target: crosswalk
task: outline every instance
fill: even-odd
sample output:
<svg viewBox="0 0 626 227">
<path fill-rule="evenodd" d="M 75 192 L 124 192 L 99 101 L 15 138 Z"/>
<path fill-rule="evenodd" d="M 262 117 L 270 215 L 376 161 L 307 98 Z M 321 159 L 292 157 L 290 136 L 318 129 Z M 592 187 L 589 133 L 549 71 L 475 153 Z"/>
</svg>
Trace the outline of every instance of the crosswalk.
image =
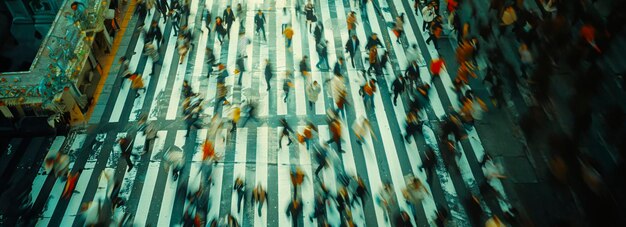
<svg viewBox="0 0 626 227">
<path fill-rule="evenodd" d="M 296 17 L 293 0 L 261 1 L 249 4 L 245 15 L 237 17 L 245 28 L 245 36 L 251 40 L 250 45 L 240 46 L 238 32 L 241 26 L 237 20 L 233 25 L 230 38 L 220 44 L 214 31 L 209 34 L 203 26 L 202 12 L 206 6 L 215 15 L 220 15 L 226 5 L 213 0 L 203 1 L 191 0 L 190 26 L 194 34 L 194 46 L 180 64 L 170 23 L 154 12 L 145 21 L 157 19 L 164 33 L 163 46 L 159 48 L 162 63 L 150 77 L 152 61 L 143 56 L 143 37 L 139 36 L 136 43 L 129 46 L 131 68 L 144 74 L 146 88 L 137 99 L 127 83 L 112 95 L 100 126 L 115 125 L 119 130 L 102 129 L 93 133 L 78 134 L 67 142 L 65 136 L 55 139 L 49 152 L 58 150 L 65 141 L 67 149 L 62 151 L 71 155 L 70 168 L 74 172 L 81 170 L 76 189 L 69 199 L 60 198 L 66 182 L 56 179 L 52 182 L 43 170 L 36 175 L 31 196 L 42 211 L 36 226 L 75 226 L 84 223 L 81 213 L 81 204 L 101 197 L 111 186 L 101 177 L 103 172 L 112 172 L 122 183 L 120 195 L 128 201 L 121 209 L 132 215 L 137 226 L 164 226 L 180 224 L 186 206 L 183 190 L 196 186 L 197 178 L 205 178 L 201 170 L 201 145 L 208 135 L 207 129 L 193 130 L 188 138 L 181 117 L 181 88 L 184 80 L 189 81 L 193 89 L 207 100 L 204 115 L 228 116 L 228 108 L 215 109 L 216 83 L 214 77 L 206 78 L 209 66 L 205 63 L 205 48 L 209 46 L 220 63 L 224 63 L 231 75 L 226 79 L 229 103 L 238 103 L 255 97 L 259 102 L 259 124 L 251 122 L 232 133 L 222 130 L 214 137 L 216 152 L 225 156 L 212 170 L 213 184 L 210 188 L 207 219 L 211 220 L 231 214 L 244 226 L 288 226 L 291 222 L 285 211 L 293 192 L 289 178 L 291 166 L 302 166 L 308 177 L 302 187 L 302 197 L 305 203 L 303 215 L 297 219 L 306 226 L 315 226 L 317 221 L 308 219 L 313 209 L 315 159 L 302 143 L 286 146 L 287 141 L 279 141 L 281 129 L 276 122 L 283 117 L 299 132 L 308 120 L 319 128 L 319 141 L 325 142 L 330 136 L 324 114 L 327 108 L 335 108 L 330 87 L 323 82 L 332 77 L 332 72 L 313 70 L 310 77 L 321 84 L 322 92 L 313 109 L 309 109 L 305 92 L 305 79 L 299 73 L 298 63 L 304 55 L 309 57 L 309 65 L 314 66 L 318 61 L 314 40 L 303 17 Z M 392 105 L 390 92 L 392 80 L 407 67 L 405 46 L 396 43 L 388 22 L 403 11 L 407 13 L 403 43 L 416 43 L 423 47 L 421 54 L 426 62 L 439 56 L 433 45 L 427 45 L 421 27 L 422 17 L 414 14 L 410 4 L 401 0 L 385 1 L 377 0 L 377 4 L 383 9 L 382 17 L 377 16 L 371 3 L 366 7 L 367 16 L 357 18 L 356 34 L 364 47 L 368 34 L 378 33 L 390 55 L 391 64 L 386 66 L 386 75 L 378 79 L 379 91 L 374 97 L 374 109 L 366 107 L 358 93 L 360 72 L 369 63 L 357 58 L 356 68 L 344 63 L 349 104 L 342 122 L 343 153 L 336 154 L 339 165 L 335 168 L 326 168 L 319 174 L 333 195 L 338 189 L 336 175 L 341 172 L 362 177 L 368 187 L 368 201 L 354 208 L 355 223 L 360 226 L 388 226 L 383 208 L 376 202 L 383 184 L 393 184 L 394 210 L 412 210 L 401 192 L 406 183 L 404 175 L 415 174 L 426 182 L 426 174 L 422 167 L 423 153 L 427 145 L 435 148 L 437 165 L 434 176 L 426 187 L 431 194 L 409 215 L 414 226 L 434 225 L 437 209 L 441 207 L 450 210 L 450 221 L 459 226 L 472 225 L 463 201 L 473 195 L 480 196 L 479 185 L 486 180 L 479 164 L 485 154 L 480 135 L 473 128 L 468 130 L 468 139 L 457 144 L 462 155 L 457 157 L 440 150 L 435 129 L 448 106 L 458 107 L 458 102 L 452 89 L 451 77 L 445 69 L 429 94 L 429 102 L 421 115 L 426 122 L 422 136 L 410 144 L 403 142 L 406 97 L 399 99 L 397 107 Z M 330 66 L 340 57 L 350 59 L 343 47 L 350 35 L 343 24 L 349 11 L 364 13 L 352 1 L 316 1 L 315 10 L 325 24 L 324 39 L 328 40 Z M 135 124 L 141 114 L 147 114 L 149 121 L 157 121 L 159 125 L 157 137 L 148 153 L 134 157 L 135 167 L 129 170 L 115 145 L 116 138 L 128 136 L 133 139 L 133 153 L 140 154 L 144 148 L 145 136 L 117 123 Z M 245 179 L 249 192 L 258 183 L 268 190 L 269 197 L 259 216 L 256 207 L 246 198 L 241 212 L 237 212 L 237 194 L 231 189 L 237 177 Z M 186 165 L 179 179 L 174 181 L 171 173 L 164 170 L 163 154 L 174 145 L 185 151 Z M 494 199 L 485 198 L 481 205 L 488 215 L 510 210 L 501 182 L 497 180 L 489 182 L 502 195 Z M 350 128 L 358 118 L 367 118 L 372 124 L 373 132 L 360 146 Z M 289 9 L 295 34 L 291 49 L 287 48 L 281 32 L 283 6 Z M 254 33 L 253 18 L 257 9 L 262 9 L 268 19 L 266 24 L 267 42 Z M 242 78 L 242 86 L 238 85 L 238 75 L 233 74 L 238 48 L 245 48 L 247 69 Z M 291 71 L 294 84 L 287 101 L 283 102 L 282 80 L 286 71 Z M 268 91 L 264 77 L 265 59 L 269 59 L 274 74 Z M 432 81 L 427 65 L 420 67 L 422 81 Z M 328 217 L 338 216 L 338 210 L 328 209 Z M 368 55 L 361 49 L 361 57 Z M 331 220 L 334 227 L 339 220 Z"/>
</svg>

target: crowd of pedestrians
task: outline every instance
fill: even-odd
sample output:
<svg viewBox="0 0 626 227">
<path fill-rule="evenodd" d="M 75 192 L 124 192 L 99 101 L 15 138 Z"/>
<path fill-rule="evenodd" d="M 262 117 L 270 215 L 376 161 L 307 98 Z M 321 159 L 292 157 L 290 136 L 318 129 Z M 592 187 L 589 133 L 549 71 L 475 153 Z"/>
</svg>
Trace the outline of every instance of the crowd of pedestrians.
<svg viewBox="0 0 626 227">
<path fill-rule="evenodd" d="M 308 58 L 304 54 L 296 71 L 274 72 L 270 59 L 264 59 L 264 80 L 269 92 L 272 80 L 279 80 L 283 91 L 282 101 L 287 103 L 297 75 L 304 77 L 307 108 L 313 110 L 322 92 L 321 85 L 328 86 L 334 106 L 325 112 L 329 138 L 322 140 L 317 126 L 308 121 L 301 132 L 284 118 L 271 123 L 283 127 L 279 137 L 279 148 L 302 143 L 315 159 L 316 168 L 312 176 L 307 176 L 302 166 L 292 165 L 289 172 L 292 191 L 289 204 L 284 209 L 293 226 L 299 226 L 298 217 L 303 216 L 325 226 L 335 218 L 344 226 L 354 226 L 353 209 L 363 209 L 369 195 L 384 212 L 386 222 L 393 226 L 410 226 L 417 208 L 432 193 L 426 188 L 432 181 L 441 147 L 459 156 L 458 142 L 468 139 L 467 133 L 490 106 L 473 92 L 470 81 L 480 78 L 476 60 L 483 42 L 492 41 L 502 36 L 515 36 L 521 65 L 512 71 L 528 83 L 539 105 L 547 102 L 547 89 L 557 64 L 565 62 L 578 69 L 578 62 L 587 61 L 594 65 L 579 76 L 593 76 L 598 66 L 594 64 L 619 26 L 609 26 L 598 21 L 586 11 L 582 0 L 569 5 L 563 1 L 544 1 L 540 13 L 528 9 L 518 1 L 492 0 L 487 21 L 483 23 L 475 15 L 463 22 L 460 13 L 462 7 L 475 8 L 473 1 L 446 0 L 444 7 L 441 1 L 414 1 L 415 14 L 423 17 L 422 31 L 427 31 L 426 43 L 440 50 L 446 25 L 456 33 L 455 60 L 459 66 L 452 79 L 453 87 L 459 106 L 449 107 L 439 125 L 428 124 L 421 111 L 427 106 L 429 91 L 446 64 L 443 58 L 434 58 L 428 65 L 433 80 L 422 81 L 419 68 L 426 65 L 415 44 L 407 44 L 404 25 L 408 19 L 404 12 L 397 15 L 391 23 L 396 42 L 407 47 L 407 68 L 401 73 L 385 72 L 391 56 L 377 33 L 368 34 L 363 47 L 357 37 L 358 13 L 363 17 L 369 3 L 380 17 L 381 11 L 375 0 L 356 0 L 360 7 L 346 16 L 346 24 L 349 40 L 341 45 L 350 58 L 350 65 L 362 69 L 356 79 L 347 77 L 342 56 L 330 68 L 328 42 L 324 37 L 325 25 L 319 18 L 313 1 L 297 0 L 295 6 L 296 20 L 303 20 L 307 26 L 302 34 L 296 34 L 292 27 L 291 8 L 280 8 L 281 33 L 285 39 L 285 45 L 291 52 L 293 36 L 312 36 L 319 61 L 315 65 L 318 70 L 331 72 L 329 77 L 319 81 L 312 79 Z M 385 74 L 396 75 L 390 85 L 391 102 L 396 106 L 399 99 L 408 101 L 404 128 L 401 135 L 408 144 L 418 136 L 423 136 L 428 146 L 422 158 L 426 179 L 410 174 L 404 177 L 405 186 L 385 182 L 382 187 L 368 189 L 362 177 L 344 172 L 340 157 L 345 151 L 345 129 L 350 129 L 360 147 L 378 140 L 367 116 L 359 116 L 348 128 L 346 109 L 351 108 L 346 84 L 349 78 L 360 81 L 359 94 L 367 111 L 375 111 L 375 96 L 380 95 Z M 208 128 L 207 137 L 228 141 L 238 127 L 244 127 L 250 118 L 257 123 L 265 120 L 257 118 L 258 101 L 250 98 L 241 102 L 230 101 L 225 79 L 232 75 L 207 46 L 206 61 L 210 67 L 207 77 L 216 76 L 216 96 L 214 100 L 206 100 L 185 80 L 182 86 L 182 115 L 188 136 L 196 129 Z M 584 80 L 591 83 L 578 84 L 571 109 L 575 117 L 573 133 L 550 136 L 552 152 L 549 168 L 556 181 L 567 185 L 577 180 L 587 186 L 583 193 L 594 195 L 601 200 L 588 203 L 593 207 L 609 204 L 605 177 L 593 159 L 579 151 L 575 145 L 590 127 L 591 99 L 595 94 L 594 80 Z M 144 29 L 143 21 L 154 5 L 164 19 L 172 24 L 180 65 L 193 47 L 194 34 L 188 23 L 190 12 L 190 0 L 138 0 L 136 12 L 145 41 L 145 55 L 153 61 L 152 74 L 162 62 L 159 52 L 164 36 L 156 20 Z M 224 155 L 216 152 L 214 139 L 206 139 L 202 145 L 202 162 L 200 170 L 204 178 L 190 176 L 190 181 L 198 181 L 199 186 L 186 188 L 186 206 L 182 219 L 182 226 L 228 225 L 240 226 L 233 213 L 211 220 L 207 219 L 208 192 L 211 188 L 212 170 Z M 119 179 L 104 171 L 101 179 L 108 182 L 106 195 L 98 197 L 81 208 L 88 224 L 97 225 L 128 222 L 133 218 L 118 209 L 125 201 L 119 195 Z M 231 38 L 231 29 L 236 21 L 243 27 L 247 5 L 237 4 L 234 10 L 228 5 L 220 16 L 213 16 L 207 8 L 203 13 L 205 32 L 215 31 L 219 43 Z M 239 176 L 234 182 L 233 193 L 236 197 L 237 213 L 248 204 L 255 206 L 259 217 L 268 199 L 267 185 L 251 185 Z M 490 49 L 491 56 L 481 83 L 488 85 L 491 104 L 499 108 L 503 105 L 503 76 L 499 66 L 507 63 Z M 134 154 L 129 137 L 118 138 L 116 148 L 128 164 L 128 171 L 134 168 L 133 157 L 149 152 L 160 126 L 143 118 L 137 130 L 146 136 L 144 152 Z M 47 170 L 67 180 L 62 197 L 66 199 L 72 194 L 81 171 L 69 171 L 67 154 L 58 153 L 45 159 Z M 504 218 L 497 215 L 487 217 L 480 205 L 482 196 L 473 195 L 468 199 L 473 223 L 488 226 L 503 226 L 504 221 L 515 222 L 515 210 L 503 211 Z M 186 163 L 184 150 L 172 145 L 163 155 L 163 166 L 175 182 L 179 178 Z M 480 162 L 486 183 L 480 188 L 490 188 L 492 181 L 505 178 L 502 167 L 488 155 Z M 122 76 L 130 81 L 136 97 L 145 90 L 141 73 L 130 71 L 128 58 L 120 59 Z M 246 47 L 252 42 L 238 30 L 239 38 L 235 74 L 239 74 L 238 86 L 245 71 Z M 624 129 L 610 126 L 626 122 L 621 108 L 607 110 L 607 134 L 624 134 Z M 266 42 L 266 26 L 268 21 L 263 10 L 257 8 L 253 18 L 254 32 Z M 521 126 L 528 136 L 532 136 L 538 113 L 532 111 L 522 117 Z M 313 213 L 304 213 L 303 187 L 314 189 Z M 437 226 L 445 226 L 450 217 L 448 209 L 439 207 L 434 221 Z M 224 110 L 224 115 L 206 116 L 204 108 L 208 104 L 215 104 L 215 111 Z M 588 209 L 592 221 L 601 222 L 606 216 Z M 406 200 L 409 207 L 405 210 L 394 209 L 400 199 Z M 607 142 L 623 148 L 625 143 L 617 137 Z M 402 198 L 396 198 L 394 187 L 401 188 Z M 336 191 L 329 191 L 328 180 L 336 184 Z M 335 211 L 339 217 L 329 217 L 328 209 Z M 480 31 L 478 36 L 473 35 L 472 30 Z M 574 39 L 569 34 L 578 34 Z M 253 203 L 244 203 L 249 198 Z"/>
</svg>

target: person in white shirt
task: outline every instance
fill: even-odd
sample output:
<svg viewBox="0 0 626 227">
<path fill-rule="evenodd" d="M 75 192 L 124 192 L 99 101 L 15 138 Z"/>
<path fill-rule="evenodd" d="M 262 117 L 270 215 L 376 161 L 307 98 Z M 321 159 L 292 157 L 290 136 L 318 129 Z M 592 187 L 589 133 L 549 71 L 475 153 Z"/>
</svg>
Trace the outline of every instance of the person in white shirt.
<svg viewBox="0 0 626 227">
<path fill-rule="evenodd" d="M 430 26 L 430 21 L 431 23 L 434 19 L 436 15 L 435 13 L 433 4 L 431 3 L 422 9 L 423 23 L 423 31 L 427 31 L 427 30 Z"/>
<path fill-rule="evenodd" d="M 282 19 L 282 24 L 281 33 L 284 32 L 285 28 L 289 27 L 288 26 L 291 22 L 291 16 L 286 7 L 283 7 L 283 12 L 281 17 Z"/>
</svg>

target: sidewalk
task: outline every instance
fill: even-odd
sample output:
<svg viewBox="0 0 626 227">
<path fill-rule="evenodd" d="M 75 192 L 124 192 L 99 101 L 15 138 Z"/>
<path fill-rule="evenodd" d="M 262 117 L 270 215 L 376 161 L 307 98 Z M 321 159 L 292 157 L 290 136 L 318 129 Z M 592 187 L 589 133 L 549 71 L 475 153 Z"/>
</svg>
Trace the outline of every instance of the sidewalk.
<svg viewBox="0 0 626 227">
<path fill-rule="evenodd" d="M 509 34 L 495 39 L 497 43 L 488 43 L 479 38 L 479 54 L 476 60 L 478 69 L 476 72 L 479 78 L 470 81 L 470 85 L 477 95 L 485 100 L 490 94 L 481 82 L 485 75 L 488 62 L 487 51 L 492 48 L 497 48 L 499 54 L 508 66 L 500 67 L 499 71 L 504 83 L 506 106 L 501 111 L 490 105 L 490 111 L 483 122 L 476 124 L 477 131 L 485 138 L 498 138 L 485 144 L 485 150 L 501 163 L 505 169 L 508 178 L 503 182 L 511 203 L 520 211 L 520 218 L 516 224 L 522 226 L 534 225 L 539 226 L 546 226 L 554 224 L 562 220 L 572 220 L 576 223 L 581 223 L 583 217 L 574 197 L 569 190 L 557 189 L 549 177 L 548 160 L 549 148 L 546 141 L 527 140 L 518 125 L 521 115 L 529 111 L 529 107 L 534 105 L 534 100 L 525 82 L 518 77 L 519 65 L 518 44 L 513 35 Z M 489 1 L 483 0 L 474 0 L 472 6 L 466 1 L 460 3 L 458 10 L 462 23 L 469 22 L 472 30 L 473 37 L 479 37 L 477 33 L 478 26 L 474 21 L 489 21 Z M 446 46 L 440 53 L 446 60 L 449 72 L 455 72 L 458 67 L 455 56 L 455 50 L 457 46 L 456 33 L 446 29 L 452 49 L 448 50 Z M 524 1 L 526 7 L 540 12 L 534 1 Z M 471 18 L 471 7 L 477 7 L 476 20 Z M 547 138 L 549 132 L 542 132 L 544 135 L 539 135 L 534 138 Z M 444 4 L 441 13 L 446 12 Z"/>
</svg>

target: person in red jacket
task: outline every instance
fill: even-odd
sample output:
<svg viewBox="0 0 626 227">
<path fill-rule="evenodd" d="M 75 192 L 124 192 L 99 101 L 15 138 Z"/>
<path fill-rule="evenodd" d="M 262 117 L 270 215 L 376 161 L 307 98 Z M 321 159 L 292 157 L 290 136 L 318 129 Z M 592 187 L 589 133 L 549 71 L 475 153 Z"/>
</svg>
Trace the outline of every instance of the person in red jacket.
<svg viewBox="0 0 626 227">
<path fill-rule="evenodd" d="M 439 75 L 444 65 L 444 61 L 442 59 L 436 58 L 431 61 L 430 69 L 432 74 L 431 83 L 434 81 L 435 77 L 439 77 Z"/>
<path fill-rule="evenodd" d="M 77 181 L 79 177 L 82 172 L 82 169 L 81 169 L 74 173 L 68 173 L 67 179 L 66 182 L 63 193 L 62 194 L 62 198 L 67 199 L 69 199 L 71 196 L 76 186 Z"/>
</svg>

